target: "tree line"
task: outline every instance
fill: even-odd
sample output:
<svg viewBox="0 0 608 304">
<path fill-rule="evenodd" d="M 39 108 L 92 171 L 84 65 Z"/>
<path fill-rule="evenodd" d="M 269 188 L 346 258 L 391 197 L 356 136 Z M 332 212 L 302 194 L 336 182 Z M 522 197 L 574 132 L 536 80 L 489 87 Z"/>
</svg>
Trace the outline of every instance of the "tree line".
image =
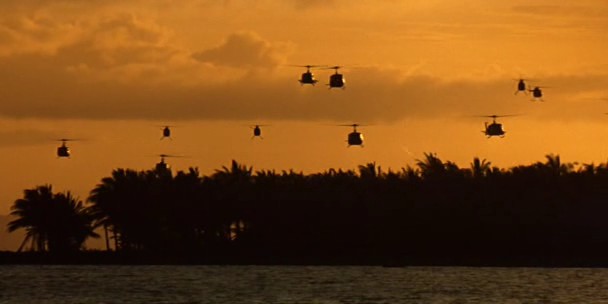
<svg viewBox="0 0 608 304">
<path fill-rule="evenodd" d="M 161 168 L 143 171 L 116 169 L 93 189 L 85 203 L 68 193 L 53 193 L 51 185 L 25 190 L 23 198 L 17 199 L 10 210 L 14 220 L 8 224 L 8 230 L 26 229 L 26 236 L 20 250 L 43 251 L 63 253 L 83 250 L 86 239 L 105 234 L 107 251 L 182 256 L 228 255 L 248 258 L 279 259 L 289 257 L 313 257 L 321 261 L 344 258 L 398 261 L 405 259 L 452 261 L 465 259 L 473 261 L 509 261 L 542 259 L 597 261 L 608 255 L 608 165 L 562 163 L 558 155 L 548 154 L 545 161 L 503 169 L 493 166 L 489 161 L 475 158 L 468 167 L 462 168 L 450 161 L 443 161 L 435 154 L 427 153 L 416 164 L 397 171 L 383 170 L 373 162 L 359 166 L 358 170 L 330 169 L 324 172 L 312 174 L 290 171 L 257 171 L 236 161 L 208 176 L 202 176 L 196 168 L 175 172 Z"/>
</svg>

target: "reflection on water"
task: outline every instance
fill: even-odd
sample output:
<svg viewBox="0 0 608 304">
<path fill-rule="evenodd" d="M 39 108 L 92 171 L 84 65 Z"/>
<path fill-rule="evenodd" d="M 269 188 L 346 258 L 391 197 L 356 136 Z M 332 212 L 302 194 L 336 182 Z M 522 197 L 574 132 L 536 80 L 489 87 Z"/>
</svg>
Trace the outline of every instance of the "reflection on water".
<svg viewBox="0 0 608 304">
<path fill-rule="evenodd" d="M 395 268 L 346 266 L 326 267 L 284 266 L 0 266 L 0 303 L 230 303 L 282 303 L 444 303 L 608 303 L 608 269 L 478 268 L 450 267 L 425 267 Z"/>
</svg>

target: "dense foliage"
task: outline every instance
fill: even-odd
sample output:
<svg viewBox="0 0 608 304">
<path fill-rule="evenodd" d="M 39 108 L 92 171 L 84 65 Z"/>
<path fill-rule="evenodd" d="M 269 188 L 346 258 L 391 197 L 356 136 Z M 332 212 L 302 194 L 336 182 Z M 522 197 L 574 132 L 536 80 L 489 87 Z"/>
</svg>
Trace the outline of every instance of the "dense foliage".
<svg viewBox="0 0 608 304">
<path fill-rule="evenodd" d="M 216 252 L 265 257 L 310 256 L 328 259 L 347 256 L 360 256 L 380 258 L 416 257 L 449 259 L 454 257 L 508 259 L 539 257 L 570 257 L 584 259 L 608 254 L 608 223 L 604 218 L 608 211 L 608 164 L 586 165 L 563 164 L 557 155 L 547 155 L 547 161 L 505 169 L 494 167 L 486 160 L 474 159 L 469 168 L 459 168 L 455 163 L 442 161 L 435 154 L 425 154 L 425 158 L 417 162 L 416 167 L 407 167 L 398 172 L 384 171 L 373 163 L 358 167 L 358 171 L 333 170 L 309 175 L 291 171 L 257 171 L 235 162 L 209 176 L 201 176 L 196 169 L 174 174 L 168 170 L 137 171 L 121 169 L 115 170 L 91 191 L 86 212 L 94 218 L 93 225 L 105 228 L 112 242 L 107 248 L 119 251 L 201 255 Z M 23 220 L 29 215 L 15 213 Z"/>
<path fill-rule="evenodd" d="M 23 198 L 16 200 L 11 209 L 11 216 L 18 217 L 7 225 L 10 232 L 20 229 L 26 229 L 26 237 L 17 251 L 21 251 L 30 241 L 30 250 L 39 251 L 49 251 L 63 253 L 78 251 L 88 237 L 99 237 L 93 231 L 92 223 L 94 219 L 80 201 L 76 200 L 69 192 L 54 194 L 50 185 L 25 190 Z"/>
</svg>

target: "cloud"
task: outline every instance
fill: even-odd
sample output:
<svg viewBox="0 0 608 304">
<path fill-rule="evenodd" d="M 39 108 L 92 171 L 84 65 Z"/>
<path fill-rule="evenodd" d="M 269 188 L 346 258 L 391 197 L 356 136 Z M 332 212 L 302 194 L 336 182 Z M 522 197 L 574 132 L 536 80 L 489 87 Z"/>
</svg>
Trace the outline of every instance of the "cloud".
<svg viewBox="0 0 608 304">
<path fill-rule="evenodd" d="M 394 121 L 406 118 L 425 118 L 468 117 L 475 115 L 525 114 L 551 119 L 586 119 L 607 111 L 601 98 L 608 96 L 608 76 L 603 74 L 575 75 L 530 75 L 531 79 L 542 79 L 541 85 L 546 85 L 544 103 L 532 103 L 529 96 L 514 95 L 516 83 L 511 75 L 499 74 L 491 78 L 447 79 L 424 74 L 419 70 L 407 72 L 373 67 L 343 69 L 347 83 L 346 90 L 329 89 L 324 85 L 333 71 L 315 70 L 319 83 L 315 86 L 300 86 L 297 80 L 301 71 L 285 68 L 266 73 L 246 73 L 222 82 L 198 82 L 185 86 L 179 80 L 196 76 L 197 68 L 170 71 L 184 74 L 162 82 L 128 81 L 106 78 L 102 81 L 86 79 L 86 73 L 73 73 L 45 56 L 28 54 L 0 59 L 0 82 L 4 86 L 0 92 L 0 112 L 3 117 L 16 118 L 85 119 L 208 120 L 328 120 L 346 122 L 363 122 Z M 157 70 L 157 75 L 142 75 L 142 79 L 169 77 Z M 57 56 L 63 58 L 61 51 Z"/>
<path fill-rule="evenodd" d="M 157 19 L 150 19 L 130 14 L 105 12 L 86 18 L 53 19 L 42 13 L 3 19 L 0 24 L 0 72 L 0 116 L 13 118 L 84 119 L 193 119 L 197 120 L 230 119 L 274 119 L 364 121 L 396 120 L 411 117 L 444 117 L 458 115 L 482 115 L 526 112 L 530 104 L 528 97 L 513 96 L 515 84 L 502 68 L 488 73 L 495 76 L 489 79 L 484 75 L 468 79 L 450 79 L 428 75 L 421 69 L 407 73 L 408 66 L 400 70 L 374 67 L 346 69 L 347 90 L 329 90 L 324 86 L 331 71 L 315 71 L 320 81 L 316 87 L 300 86 L 297 81 L 300 70 L 282 67 L 294 47 L 290 44 L 263 37 L 252 31 L 231 33 L 226 29 L 225 39 L 216 46 L 193 50 L 176 42 L 171 29 L 161 25 Z M 606 74 L 582 74 L 578 75 L 539 75 L 552 89 L 547 89 L 545 110 L 558 119 L 577 112 L 580 117 L 603 106 L 595 102 L 577 103 L 583 92 L 604 97 L 608 83 Z M 338 51 L 320 46 L 306 48 L 307 56 L 313 51 L 325 52 L 322 56 L 350 56 L 347 47 Z M 420 26 L 406 32 L 416 37 L 428 36 L 431 31 L 444 32 L 444 28 L 432 26 Z M 447 56 L 458 58 L 457 53 L 445 48 Z M 354 44 L 364 49 L 366 41 Z M 563 104 L 561 112 L 553 104 Z M 385 41 L 395 41 L 393 35 Z M 412 56 L 405 50 L 402 56 Z M 314 1 L 309 5 L 323 5 Z M 435 51 L 426 47 L 425 52 Z"/>
<path fill-rule="evenodd" d="M 337 1 L 333 0 L 294 0 L 294 4 L 296 9 L 303 9 L 320 8 L 335 7 Z"/>
<path fill-rule="evenodd" d="M 60 21 L 42 16 L 21 16 L 7 19 L 0 22 L 0 41 L 4 42 L 0 47 L 0 55 L 8 56 L 26 53 L 34 53 L 52 56 L 57 55 L 69 55 L 72 61 L 82 60 L 86 58 L 90 61 L 95 60 L 99 63 L 110 64 L 141 59 L 149 61 L 157 60 L 170 51 L 170 31 L 149 20 L 129 14 L 120 14 L 109 17 L 93 17 L 86 21 L 73 20 L 69 21 Z"/>
<path fill-rule="evenodd" d="M 254 33 L 250 32 L 240 32 L 232 34 L 219 46 L 209 49 L 194 53 L 192 57 L 201 62 L 210 63 L 215 65 L 241 68 L 246 67 L 272 68 L 277 66 L 285 61 L 285 46 L 270 43 Z"/>
<path fill-rule="evenodd" d="M 17 74 L 33 83 L 44 82 L 39 76 L 48 76 L 52 78 L 45 82 L 53 83 L 60 80 L 67 81 L 71 79 L 77 82 L 143 82 L 147 83 L 170 82 L 181 83 L 185 85 L 195 82 L 209 81 L 195 75 L 222 74 L 218 69 L 203 65 L 191 58 L 191 52 L 174 44 L 171 31 L 152 20 L 129 14 L 120 14 L 91 18 L 87 21 L 71 21 L 62 23 L 41 18 L 24 17 L 0 24 L 0 28 L 5 28 L 4 37 L 0 31 L 0 40 L 8 42 L 0 45 L 0 60 L 13 69 L 6 74 Z M 201 69 L 206 69 L 209 73 L 201 73 Z"/>
<path fill-rule="evenodd" d="M 0 21 L 0 52 L 0 56 L 9 56 L 13 54 L 26 53 L 53 54 L 62 46 L 70 43 L 76 39 L 80 32 L 76 24 L 68 22 L 63 23 L 44 16 L 10 16 Z"/>
<path fill-rule="evenodd" d="M 25 146 L 30 146 L 50 143 L 55 139 L 62 138 L 58 134 L 44 130 L 28 129 L 18 129 L 16 130 L 4 131 L 0 131 L 0 148 L 8 147 Z"/>
</svg>

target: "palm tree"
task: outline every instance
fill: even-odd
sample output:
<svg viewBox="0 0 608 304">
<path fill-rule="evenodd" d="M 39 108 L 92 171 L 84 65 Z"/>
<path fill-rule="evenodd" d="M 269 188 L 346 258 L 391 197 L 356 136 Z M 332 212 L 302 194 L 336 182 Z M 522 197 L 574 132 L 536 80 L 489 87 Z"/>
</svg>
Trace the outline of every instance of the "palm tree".
<svg viewBox="0 0 608 304">
<path fill-rule="evenodd" d="M 69 192 L 65 193 L 53 194 L 51 185 L 46 185 L 24 190 L 24 197 L 16 200 L 11 209 L 11 215 L 18 218 L 8 224 L 9 233 L 22 228 L 26 230 L 26 237 L 17 251 L 21 251 L 30 240 L 31 242 L 30 250 L 37 251 L 64 252 L 79 250 L 88 237 L 98 237 L 93 231 L 92 218 L 82 203 L 73 197 Z"/>
<path fill-rule="evenodd" d="M 381 176 L 382 175 L 381 168 L 377 166 L 375 162 L 370 162 L 372 163 L 368 163 L 365 165 L 359 165 L 359 174 L 362 179 L 375 179 Z"/>
<path fill-rule="evenodd" d="M 485 159 L 481 160 L 477 157 L 476 156 L 471 164 L 471 169 L 472 177 L 474 178 L 478 178 L 486 176 L 492 170 L 491 163 Z"/>
<path fill-rule="evenodd" d="M 70 192 L 53 194 L 53 205 L 51 209 L 51 213 L 46 216 L 49 220 L 49 229 L 47 245 L 50 252 L 70 252 L 79 250 L 88 237 L 98 238 L 99 236 L 94 232 L 93 221 L 93 217 L 89 211 L 83 204 L 83 202 L 74 198 Z"/>
<path fill-rule="evenodd" d="M 221 170 L 216 170 L 215 174 L 213 174 L 212 178 L 218 180 L 225 182 L 231 183 L 242 182 L 249 182 L 252 177 L 253 168 L 248 166 L 239 164 L 236 160 L 232 160 L 230 168 L 223 166 Z"/>
<path fill-rule="evenodd" d="M 114 240 L 114 247 L 116 250 L 129 248 L 135 245 L 136 235 L 141 225 L 142 213 L 147 213 L 148 209 L 144 208 L 149 186 L 145 172 L 139 172 L 127 169 L 116 169 L 112 173 L 111 177 L 106 177 L 91 191 L 88 201 L 92 203 L 90 211 L 95 220 L 95 227 L 103 227 L 111 232 Z M 109 250 L 109 244 L 106 239 L 107 250 Z"/>
<path fill-rule="evenodd" d="M 545 156 L 547 160 L 546 163 L 537 162 L 535 167 L 548 174 L 555 177 L 562 176 L 572 172 L 574 168 L 574 164 L 570 163 L 562 163 L 559 155 L 549 154 Z"/>
<path fill-rule="evenodd" d="M 118 249 L 118 242 L 117 231 L 114 218 L 113 217 L 116 209 L 118 208 L 116 200 L 113 199 L 113 192 L 118 186 L 118 180 L 125 176 L 127 171 L 122 169 L 117 169 L 112 172 L 112 177 L 106 177 L 102 179 L 101 183 L 96 186 L 90 193 L 88 200 L 91 204 L 90 211 L 94 218 L 96 227 L 103 227 L 106 244 L 106 250 L 110 250 L 108 230 L 112 231 L 116 249 Z"/>
<path fill-rule="evenodd" d="M 26 233 L 25 237 L 18 250 L 20 252 L 24 248 L 28 241 L 31 241 L 30 250 L 37 251 L 45 251 L 46 247 L 48 230 L 46 218 L 47 210 L 52 203 L 53 199 L 52 186 L 46 185 L 31 189 L 24 190 L 24 198 L 16 200 L 11 208 L 10 215 L 18 218 L 8 223 L 8 231 L 13 232 L 19 229 L 25 229 Z"/>
<path fill-rule="evenodd" d="M 216 240 L 222 241 L 238 239 L 244 232 L 248 224 L 244 218 L 247 212 L 245 210 L 250 209 L 249 203 L 252 199 L 254 178 L 253 173 L 253 167 L 249 167 L 245 165 L 239 164 L 236 160 L 232 160 L 230 168 L 223 166 L 221 170 L 217 170 L 211 177 L 206 180 L 207 184 L 211 184 L 215 185 L 217 191 L 214 198 L 214 202 L 210 202 L 212 206 L 207 215 L 216 217 L 216 219 L 209 218 L 206 222 L 211 225 L 208 230 L 213 231 L 210 235 Z"/>
<path fill-rule="evenodd" d="M 446 167 L 442 160 L 438 158 L 436 154 L 432 153 L 424 153 L 425 159 L 423 160 L 416 160 L 416 164 L 420 170 L 421 174 L 423 178 L 430 178 L 442 176 L 446 173 Z"/>
</svg>

